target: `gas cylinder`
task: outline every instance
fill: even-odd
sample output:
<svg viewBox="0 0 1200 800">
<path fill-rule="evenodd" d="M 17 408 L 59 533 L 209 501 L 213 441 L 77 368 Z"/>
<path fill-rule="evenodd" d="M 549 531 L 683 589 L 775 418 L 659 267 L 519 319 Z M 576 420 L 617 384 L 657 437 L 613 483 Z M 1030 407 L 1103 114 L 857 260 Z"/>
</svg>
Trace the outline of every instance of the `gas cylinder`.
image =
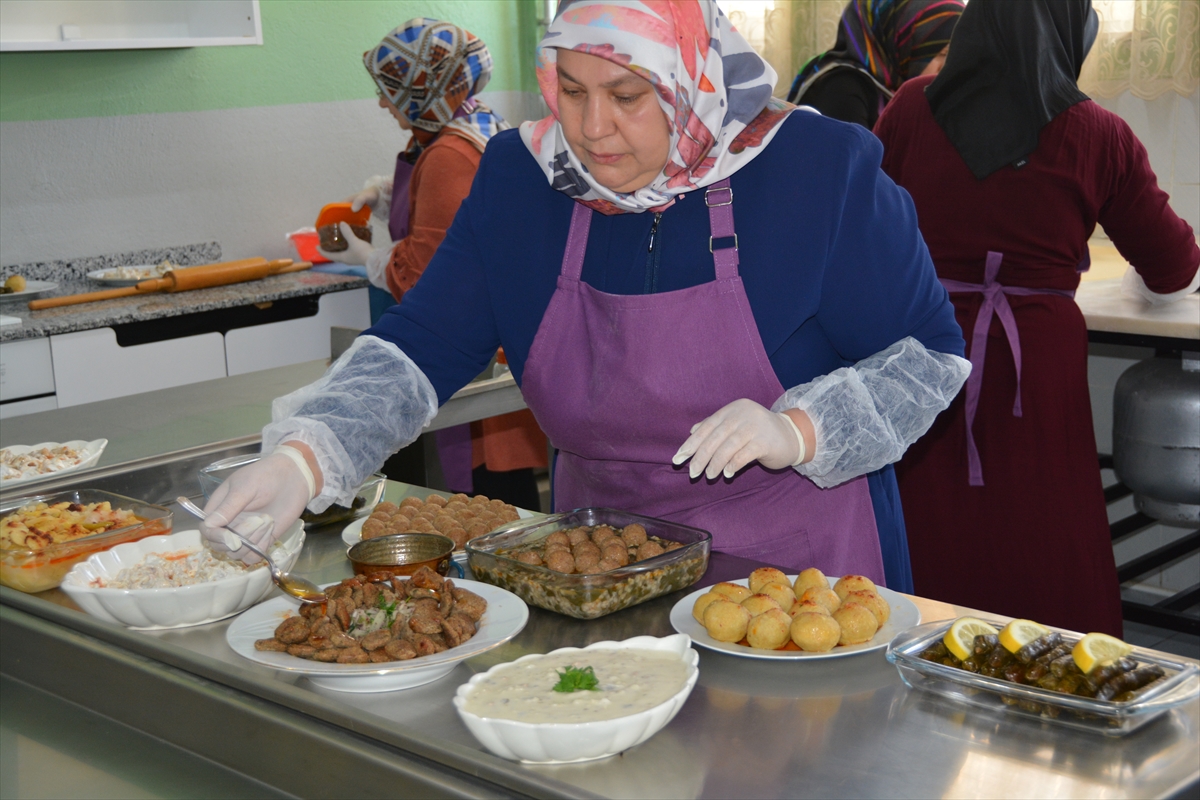
<svg viewBox="0 0 1200 800">
<path fill-rule="evenodd" d="M 1113 450 L 1114 470 L 1120 480 L 1134 492 L 1135 507 L 1141 512 L 1164 522 L 1187 523 L 1200 522 L 1200 354 L 1162 355 L 1139 362 L 1125 371 L 1115 385 L 1113 410 Z"/>
</svg>

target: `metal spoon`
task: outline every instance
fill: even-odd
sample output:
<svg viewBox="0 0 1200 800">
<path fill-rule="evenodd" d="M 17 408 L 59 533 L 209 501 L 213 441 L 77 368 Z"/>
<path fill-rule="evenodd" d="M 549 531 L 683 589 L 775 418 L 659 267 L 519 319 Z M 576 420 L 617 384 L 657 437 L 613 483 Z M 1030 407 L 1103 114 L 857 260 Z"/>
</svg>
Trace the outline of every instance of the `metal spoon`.
<svg viewBox="0 0 1200 800">
<path fill-rule="evenodd" d="M 327 600 L 326 596 L 320 588 L 306 579 L 283 572 L 267 554 L 242 536 L 228 528 L 224 528 L 225 544 L 232 551 L 244 546 L 264 560 L 276 585 L 287 594 L 307 603 L 321 603 Z M 180 506 L 203 521 L 206 517 L 205 513 L 186 497 L 181 496 L 176 499 Z"/>
</svg>

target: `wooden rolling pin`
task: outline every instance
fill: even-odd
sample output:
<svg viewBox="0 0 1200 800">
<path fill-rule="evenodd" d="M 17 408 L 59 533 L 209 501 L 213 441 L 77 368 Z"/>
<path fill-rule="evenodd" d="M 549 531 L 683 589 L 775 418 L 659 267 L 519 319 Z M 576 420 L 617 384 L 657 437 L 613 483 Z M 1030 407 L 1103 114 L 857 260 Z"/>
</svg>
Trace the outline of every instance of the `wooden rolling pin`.
<svg viewBox="0 0 1200 800">
<path fill-rule="evenodd" d="M 227 262 L 170 270 L 164 277 L 145 280 L 133 286 L 80 294 L 33 300 L 28 303 L 30 311 L 158 292 L 175 292 L 214 287 L 255 280 L 274 275 L 305 270 L 313 265 L 309 262 L 294 263 L 291 259 L 268 260 L 258 257 Z"/>
</svg>

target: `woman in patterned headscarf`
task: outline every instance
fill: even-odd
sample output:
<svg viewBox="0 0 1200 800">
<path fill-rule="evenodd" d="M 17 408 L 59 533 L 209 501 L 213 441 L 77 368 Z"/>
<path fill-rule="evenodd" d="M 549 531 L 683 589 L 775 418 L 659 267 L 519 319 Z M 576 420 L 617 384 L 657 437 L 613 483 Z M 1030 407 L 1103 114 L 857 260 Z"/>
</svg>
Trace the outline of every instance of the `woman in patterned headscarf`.
<svg viewBox="0 0 1200 800">
<path fill-rule="evenodd" d="M 393 243 L 379 249 L 360 239 L 343 223 L 343 233 L 351 247 L 345 251 L 325 254 L 333 261 L 365 264 L 373 284 L 389 291 L 397 302 L 416 284 L 441 242 L 470 187 L 490 137 L 511 126 L 476 97 L 491 79 L 492 59 L 483 40 L 449 22 L 417 17 L 392 30 L 377 46 L 363 55 L 363 62 L 377 89 L 379 106 L 388 111 L 411 136 L 405 150 L 398 155 L 393 177 L 374 176 L 352 200 L 354 210 L 370 204 L 375 215 L 387 222 Z M 533 469 L 548 466 L 546 440 L 529 411 L 519 411 L 437 431 L 436 435 L 444 479 L 452 491 L 483 493 L 523 507 L 539 508 L 539 496 Z"/>
<path fill-rule="evenodd" d="M 834 47 L 809 61 L 797 74 L 788 95 L 789 102 L 811 106 L 827 116 L 872 128 L 883 108 L 903 82 L 912 77 L 937 74 L 945 60 L 952 31 L 964 7 L 962 0 L 850 0 L 842 14 Z"/>
<path fill-rule="evenodd" d="M 265 446 L 294 441 L 318 474 L 314 508 L 341 497 L 384 453 L 416 436 L 438 406 L 479 372 L 502 343 L 521 392 L 558 451 L 554 475 L 555 508 L 607 506 L 711 530 L 714 549 L 795 570 L 864 574 L 893 588 L 910 586 L 904 532 L 890 466 L 946 406 L 966 378 L 963 344 L 946 293 L 937 282 L 909 200 L 880 170 L 880 143 L 862 127 L 845 126 L 770 97 L 777 75 L 731 26 L 713 0 L 563 2 L 538 49 L 538 80 L 552 115 L 491 141 L 469 195 L 421 282 L 320 381 L 278 402 Z M 300 485 L 286 457 L 231 477 L 227 503 L 215 494 L 210 512 L 273 507 L 299 514 Z"/>
</svg>

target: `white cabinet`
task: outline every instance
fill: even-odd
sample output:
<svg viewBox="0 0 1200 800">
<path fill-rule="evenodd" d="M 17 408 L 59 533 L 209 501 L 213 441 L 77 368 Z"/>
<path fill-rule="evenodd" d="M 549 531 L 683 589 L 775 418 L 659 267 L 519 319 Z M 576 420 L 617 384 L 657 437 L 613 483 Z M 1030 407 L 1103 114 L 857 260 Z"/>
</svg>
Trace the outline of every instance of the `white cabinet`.
<svg viewBox="0 0 1200 800">
<path fill-rule="evenodd" d="M 230 376 L 330 357 L 330 328 L 334 326 L 351 327 L 360 330 L 370 327 L 370 311 L 367 288 L 323 294 L 319 299 L 319 310 L 316 316 L 229 330 L 225 335 L 226 365 Z"/>
<path fill-rule="evenodd" d="M 0 344 L 0 403 L 54 393 L 55 387 L 49 341 L 43 338 L 10 341 Z"/>
<path fill-rule="evenodd" d="M 263 44 L 259 0 L 90 0 L 0 0 L 0 51 L 22 51 L 175 48 L 201 46 Z"/>
<path fill-rule="evenodd" d="M 120 346 L 112 327 L 50 336 L 58 407 L 65 407 L 218 378 L 226 376 L 224 341 L 220 333 L 216 332 L 125 347 Z"/>
</svg>

